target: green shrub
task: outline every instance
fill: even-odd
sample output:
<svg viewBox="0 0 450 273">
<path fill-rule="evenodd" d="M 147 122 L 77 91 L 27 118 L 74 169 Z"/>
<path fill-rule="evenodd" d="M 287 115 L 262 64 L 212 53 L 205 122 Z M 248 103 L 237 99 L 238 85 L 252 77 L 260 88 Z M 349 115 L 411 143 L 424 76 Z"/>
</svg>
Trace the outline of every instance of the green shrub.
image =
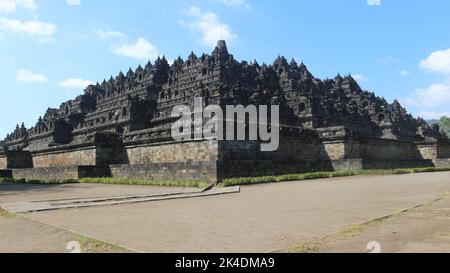
<svg viewBox="0 0 450 273">
<path fill-rule="evenodd" d="M 188 187 L 193 187 L 204 188 L 209 185 L 205 182 L 194 180 L 154 180 L 132 179 L 108 178 L 83 178 L 78 181 L 81 183 L 91 183 L 106 184 L 129 185 L 142 185 L 165 186 Z"/>
<path fill-rule="evenodd" d="M 78 180 L 72 179 L 63 179 L 59 180 L 57 179 L 47 180 L 27 179 L 21 179 L 5 178 L 1 178 L 0 181 L 0 183 L 22 184 L 62 184 L 75 183 L 79 183 Z"/>
<path fill-rule="evenodd" d="M 332 178 L 345 177 L 359 175 L 371 175 L 392 174 L 397 175 L 415 173 L 433 172 L 450 171 L 450 168 L 442 168 L 429 167 L 425 168 L 396 169 L 388 170 L 353 170 L 333 172 L 318 172 L 314 173 L 294 174 L 290 174 L 275 176 L 249 177 L 225 179 L 222 183 L 225 186 L 245 185 L 254 184 L 268 183 L 281 182 L 298 181 L 318 179 L 327 178 Z"/>
<path fill-rule="evenodd" d="M 55 184 L 84 183 L 114 184 L 127 185 L 146 185 L 165 186 L 188 187 L 193 187 L 206 188 L 209 184 L 205 182 L 194 180 L 151 180 L 129 179 L 105 178 L 89 178 L 75 179 L 53 180 L 22 179 L 0 178 L 0 183 L 25 184 L 48 184 L 46 185 Z"/>
</svg>

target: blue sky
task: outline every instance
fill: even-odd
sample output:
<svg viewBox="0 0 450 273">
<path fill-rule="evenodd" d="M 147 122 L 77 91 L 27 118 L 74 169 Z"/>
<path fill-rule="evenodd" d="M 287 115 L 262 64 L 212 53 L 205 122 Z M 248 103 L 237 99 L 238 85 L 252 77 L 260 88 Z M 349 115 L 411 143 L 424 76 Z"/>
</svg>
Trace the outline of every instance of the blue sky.
<svg viewBox="0 0 450 273">
<path fill-rule="evenodd" d="M 0 139 L 14 129 L 16 123 L 23 121 L 30 128 L 48 107 L 59 107 L 60 103 L 81 94 L 84 86 L 146 63 L 163 54 L 171 61 L 179 55 L 185 58 L 192 50 L 198 54 L 211 52 L 217 39 L 226 39 L 230 50 L 238 60 L 255 60 L 271 64 L 278 54 L 304 62 L 315 76 L 322 78 L 333 78 L 337 73 L 354 75 L 364 89 L 372 91 L 388 100 L 399 99 L 411 113 L 429 118 L 435 118 L 445 114 L 450 115 L 450 0 L 421 1 L 399 0 L 220 0 L 136 0 L 130 1 L 104 0 L 0 0 Z"/>
</svg>

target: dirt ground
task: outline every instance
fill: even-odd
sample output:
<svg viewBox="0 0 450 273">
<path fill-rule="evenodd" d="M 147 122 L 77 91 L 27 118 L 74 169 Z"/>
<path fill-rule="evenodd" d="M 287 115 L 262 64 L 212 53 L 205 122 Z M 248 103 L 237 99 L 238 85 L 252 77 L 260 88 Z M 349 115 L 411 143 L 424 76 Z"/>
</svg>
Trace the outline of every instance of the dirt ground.
<svg viewBox="0 0 450 273">
<path fill-rule="evenodd" d="M 144 252 L 263 252 L 284 251 L 292 249 L 306 242 L 319 241 L 328 236 L 350 230 L 344 237 L 323 245 L 313 251 L 328 252 L 369 252 L 366 247 L 368 242 L 378 241 L 383 252 L 414 252 L 449 251 L 447 229 L 450 204 L 446 199 L 434 201 L 450 192 L 450 172 L 401 175 L 365 176 L 249 186 L 242 187 L 241 193 L 220 196 L 112 206 L 59 210 L 26 214 L 26 217 L 89 237 L 119 244 L 128 248 Z M 14 197 L 8 197 L 8 202 L 37 199 L 42 200 L 54 199 L 56 192 L 58 198 L 64 197 L 64 189 L 52 188 L 48 190 L 40 188 L 38 197 L 31 191 L 14 191 Z M 32 236 L 21 238 L 22 230 L 6 234 L 0 227 L 0 237 L 20 238 L 21 252 L 37 252 Z M 92 185 L 86 194 L 111 194 L 115 190 L 107 186 L 104 190 Z M 0 252 L 7 252 L 19 246 L 14 239 L 0 244 Z M 371 223 L 372 219 L 389 216 L 386 220 L 372 225 L 362 225 L 356 233 L 351 227 L 358 224 Z M 38 240 L 45 237 L 45 233 L 32 232 Z M 0 185 L 0 204 L 5 196 Z M 74 184 L 71 193 L 80 190 Z M 397 214 L 402 209 L 407 212 Z M 414 208 L 422 204 L 429 205 Z"/>
<path fill-rule="evenodd" d="M 30 201 L 41 201 L 67 199 L 103 197 L 112 197 L 116 196 L 156 194 L 180 192 L 181 191 L 201 191 L 201 189 L 195 188 L 164 187 L 154 186 L 107 185 L 105 184 L 80 184 L 76 184 L 48 185 L 0 185 L 0 203 L 6 203 Z"/>
<path fill-rule="evenodd" d="M 369 228 L 354 236 L 328 244 L 320 250 L 321 252 L 342 253 L 352 253 L 371 252 L 376 250 L 367 245 L 373 241 L 379 248 L 379 252 L 394 253 L 450 253 L 450 197 L 446 199 L 431 203 L 412 210 L 394 215 L 382 223 Z"/>
<path fill-rule="evenodd" d="M 70 232 L 43 224 L 38 223 L 25 218 L 20 217 L 6 216 L 0 216 L 0 252 L 17 253 L 21 253 L 25 252 L 30 253 L 66 253 L 71 252 L 66 249 L 67 244 L 72 241 L 76 240 L 77 236 Z"/>
</svg>

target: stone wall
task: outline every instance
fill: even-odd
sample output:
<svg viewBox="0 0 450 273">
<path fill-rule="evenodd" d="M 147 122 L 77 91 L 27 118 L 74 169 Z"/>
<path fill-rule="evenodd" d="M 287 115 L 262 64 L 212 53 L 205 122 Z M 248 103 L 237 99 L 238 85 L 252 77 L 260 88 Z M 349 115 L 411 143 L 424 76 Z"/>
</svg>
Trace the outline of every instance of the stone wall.
<svg viewBox="0 0 450 273">
<path fill-rule="evenodd" d="M 284 161 L 262 160 L 248 160 L 220 161 L 218 169 L 219 176 L 218 181 L 225 179 L 236 177 L 250 177 L 267 176 L 287 174 L 295 174 L 328 171 L 341 171 L 369 169 L 388 169 L 405 168 L 428 167 L 435 166 L 431 160 L 374 160 L 352 159 L 341 159 L 343 160 L 301 161 L 294 162 Z M 449 167 L 450 161 L 440 161 L 439 166 L 445 166 Z"/>
<path fill-rule="evenodd" d="M 436 159 L 437 157 L 437 144 L 435 143 L 421 143 L 417 145 L 418 149 L 421 154 L 422 157 L 428 159 Z"/>
<path fill-rule="evenodd" d="M 98 133 L 95 135 L 96 151 L 96 166 L 107 166 L 111 164 L 128 164 L 127 154 L 124 146 L 120 136 L 116 134 L 112 133 Z"/>
<path fill-rule="evenodd" d="M 12 175 L 12 171 L 10 170 L 0 170 L 0 178 L 10 178 L 14 177 Z"/>
<path fill-rule="evenodd" d="M 0 170 L 4 170 L 7 169 L 7 160 L 6 156 L 0 155 Z"/>
<path fill-rule="evenodd" d="M 164 163 L 159 163 L 135 165 L 111 165 L 110 168 L 112 177 L 117 178 L 145 179 L 154 180 L 199 180 L 211 183 L 217 182 L 217 161 L 204 161 L 202 162 L 186 162 Z"/>
<path fill-rule="evenodd" d="M 87 177 L 109 177 L 110 173 L 109 168 L 105 168 L 92 166 L 60 166 L 56 167 L 39 168 L 19 169 L 13 169 L 12 172 L 14 179 L 25 179 L 48 180 L 54 180 L 77 179 Z"/>
<path fill-rule="evenodd" d="M 342 159 L 340 160 L 332 160 L 331 162 L 332 166 L 332 170 L 330 171 L 341 171 L 356 170 L 360 170 L 364 168 L 363 165 L 363 160 L 361 159 Z"/>
<path fill-rule="evenodd" d="M 119 145 L 110 147 L 104 146 L 100 146 L 96 148 L 96 165 L 99 166 L 107 166 L 111 164 L 127 164 L 128 162 L 127 154 L 125 149 L 122 145 Z"/>
<path fill-rule="evenodd" d="M 218 159 L 218 141 L 190 141 L 188 142 L 182 142 L 161 144 L 139 145 L 126 147 L 128 162 L 131 165 L 136 165 L 156 163 L 194 162 L 215 161 Z"/>
<path fill-rule="evenodd" d="M 24 168 L 28 168 L 32 167 L 32 160 L 30 152 L 24 151 L 9 151 L 4 155 L 5 156 L 0 158 L 0 169 Z"/>
<path fill-rule="evenodd" d="M 330 160 L 356 159 L 360 158 L 366 160 L 384 160 L 388 161 L 395 160 L 419 160 L 424 159 L 423 156 L 415 143 L 384 139 L 362 138 L 350 139 L 345 139 L 329 141 L 324 141 L 323 145 L 327 155 Z"/>
<path fill-rule="evenodd" d="M 294 174 L 310 172 L 327 171 L 332 171 L 333 169 L 331 162 L 323 161 L 299 161 L 295 162 L 267 160 L 230 160 L 226 161 L 220 161 L 218 164 L 218 180 L 220 181 L 224 179 L 238 177 L 251 177 L 266 176 L 288 174 Z"/>
<path fill-rule="evenodd" d="M 267 160 L 261 161 L 237 161 L 226 161 L 220 162 L 219 168 L 220 178 L 223 179 L 235 177 L 250 177 L 271 175 L 292 174 L 327 171 L 345 171 L 350 170 L 373 169 L 407 168 L 414 167 L 429 167 L 434 164 L 429 160 L 393 160 L 389 161 L 383 160 L 344 159 L 342 160 L 320 161 L 300 161 L 296 162 L 278 161 Z"/>
<path fill-rule="evenodd" d="M 418 149 L 422 157 L 428 159 L 446 159 L 450 158 L 450 145 L 449 143 L 429 142 L 422 142 L 417 144 Z"/>
<path fill-rule="evenodd" d="M 33 155 L 33 168 L 43 168 L 54 167 L 61 166 L 59 167 L 74 166 L 92 166 L 96 165 L 96 147 L 85 148 L 85 149 L 61 151 L 53 152 L 38 154 Z"/>
<path fill-rule="evenodd" d="M 384 160 L 362 159 L 344 159 L 342 160 L 335 160 L 331 161 L 333 167 L 333 171 L 358 170 L 389 169 L 408 168 L 429 167 L 433 167 L 434 163 L 430 160 L 423 160 L 419 159 L 407 160 L 408 159 L 400 160 Z"/>
<path fill-rule="evenodd" d="M 323 146 L 324 148 L 324 152 L 328 157 L 331 160 L 336 160 L 334 161 L 342 160 L 346 158 L 347 158 L 346 149 L 347 144 L 340 140 L 336 140 L 338 141 L 330 141 L 324 142 Z M 358 156 L 354 158 L 359 158 L 359 156 Z"/>
<path fill-rule="evenodd" d="M 442 168 L 450 168 L 450 158 L 445 158 L 447 159 L 437 159 L 433 160 L 435 167 Z"/>
<path fill-rule="evenodd" d="M 210 140 L 204 140 L 202 141 L 170 142 L 159 144 L 142 144 L 132 145 L 125 147 L 126 155 L 125 154 L 127 164 L 111 164 L 110 167 L 112 177 L 121 178 L 146 179 L 198 180 L 214 183 L 217 181 L 218 141 Z"/>
<path fill-rule="evenodd" d="M 441 144 L 405 142 L 385 139 L 355 138 L 345 135 L 322 140 L 289 136 L 281 136 L 279 150 L 272 152 L 261 152 L 259 143 L 255 141 L 217 141 L 211 140 L 161 143 L 157 144 L 143 143 L 124 146 L 117 143 L 79 147 L 67 146 L 56 151 L 51 147 L 45 152 L 33 154 L 33 162 L 35 169 L 14 169 L 13 174 L 14 178 L 44 179 L 72 179 L 82 177 L 106 177 L 150 179 L 201 180 L 213 183 L 227 178 L 287 174 L 324 171 L 336 171 L 362 169 L 382 169 L 437 166 L 442 167 L 450 167 L 450 146 Z M 6 157 L 0 157 L 0 163 L 8 168 Z"/>
<path fill-rule="evenodd" d="M 291 137 L 281 137 L 279 150 L 269 153 L 260 152 L 260 148 L 258 142 L 250 142 L 228 141 L 219 143 L 219 180 L 234 177 L 244 177 L 287 174 L 323 171 L 337 171 L 367 169 L 389 169 L 398 168 L 429 167 L 433 166 L 433 160 L 423 159 L 416 145 L 412 142 L 406 142 L 384 139 L 368 139 L 337 138 L 323 142 L 315 141 L 305 141 L 299 138 Z"/>
<path fill-rule="evenodd" d="M 270 152 L 261 152 L 260 144 L 256 141 L 219 141 L 219 160 L 223 161 L 244 160 L 258 160 L 287 161 L 291 161 L 295 162 L 300 161 L 316 161 L 320 159 L 325 160 L 330 159 L 324 149 L 322 142 L 312 140 L 306 141 L 305 139 L 293 137 L 280 136 L 280 142 L 279 147 L 276 151 Z"/>
<path fill-rule="evenodd" d="M 322 171 L 333 171 L 333 164 L 330 160 L 323 144 L 319 141 L 311 140 L 307 141 L 300 137 L 296 137 L 280 136 L 280 144 L 278 150 L 271 152 L 261 152 L 260 145 L 257 141 L 219 141 L 219 158 L 218 167 L 219 175 L 218 180 L 235 177 L 244 177 L 289 174 Z"/>
<path fill-rule="evenodd" d="M 441 168 L 446 168 L 450 167 L 450 144 L 448 143 L 427 142 L 417 143 L 418 150 L 419 150 L 422 156 L 422 157 L 433 161 L 434 165 Z"/>
<path fill-rule="evenodd" d="M 360 153 L 361 158 L 365 159 L 380 160 L 419 160 L 423 159 L 422 155 L 414 142 L 408 142 L 385 139 L 359 139 Z"/>
<path fill-rule="evenodd" d="M 362 169 L 368 170 L 385 169 L 390 169 L 413 168 L 419 168 L 434 167 L 434 164 L 432 160 L 427 160 L 417 159 L 409 160 L 405 159 L 401 160 L 364 160 L 363 158 L 362 163 Z"/>
<path fill-rule="evenodd" d="M 317 160 L 325 161 L 330 161 L 329 155 L 325 152 L 325 148 L 322 142 L 312 139 L 307 140 L 307 139 L 292 137 L 280 136 L 280 144 L 278 150 L 273 152 L 266 152 L 262 153 L 264 158 L 280 161 L 319 161 Z"/>
<path fill-rule="evenodd" d="M 440 143 L 438 146 L 437 158 L 442 158 L 449 159 L 450 157 L 450 143 Z"/>
</svg>

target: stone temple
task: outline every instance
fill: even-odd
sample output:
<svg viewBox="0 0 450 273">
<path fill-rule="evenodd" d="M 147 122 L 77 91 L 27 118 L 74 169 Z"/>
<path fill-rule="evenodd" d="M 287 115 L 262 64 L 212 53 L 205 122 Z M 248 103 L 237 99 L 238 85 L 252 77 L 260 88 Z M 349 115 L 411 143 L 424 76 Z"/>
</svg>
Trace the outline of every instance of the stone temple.
<svg viewBox="0 0 450 273">
<path fill-rule="evenodd" d="M 33 179 L 65 179 L 85 177 L 104 177 L 158 179 L 194 179 L 215 183 L 227 178 L 354 169 L 378 169 L 407 167 L 450 166 L 450 142 L 437 126 L 429 126 L 423 119 L 414 119 L 396 100 L 391 104 L 369 92 L 363 90 L 351 76 L 322 80 L 315 78 L 304 65 L 279 57 L 270 65 L 236 61 L 228 51 L 225 41 L 219 41 L 212 54 L 197 56 L 193 53 L 185 60 L 178 58 L 170 66 L 164 57 L 135 70 L 87 87 L 82 95 L 64 103 L 57 109 L 48 109 L 32 129 L 20 125 L 0 143 L 0 176 Z M 203 97 L 205 105 L 280 105 L 280 146 L 276 152 L 261 152 L 259 141 L 222 141 L 210 139 L 175 142 L 171 136 L 171 127 L 175 120 L 171 115 L 172 107 L 183 104 L 193 107 L 194 97 Z"/>
</svg>

